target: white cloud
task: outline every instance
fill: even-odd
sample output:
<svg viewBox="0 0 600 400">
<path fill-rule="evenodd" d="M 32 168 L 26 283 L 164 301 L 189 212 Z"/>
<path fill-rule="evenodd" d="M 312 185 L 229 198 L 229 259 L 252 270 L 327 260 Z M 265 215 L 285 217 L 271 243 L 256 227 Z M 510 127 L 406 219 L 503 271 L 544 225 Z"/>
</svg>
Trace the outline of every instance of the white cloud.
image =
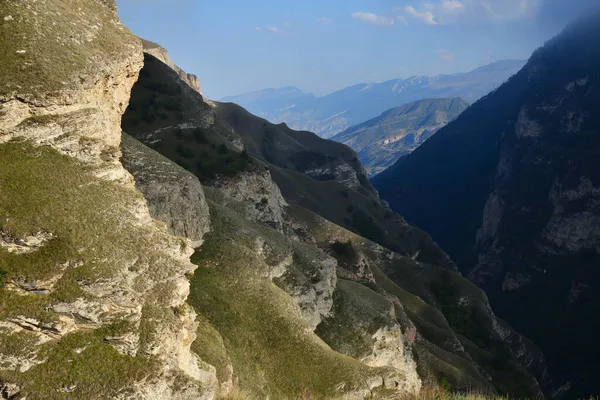
<svg viewBox="0 0 600 400">
<path fill-rule="evenodd" d="M 435 19 L 433 12 L 425 10 L 423 11 L 419 11 L 412 6 L 406 6 L 404 11 L 414 18 L 426 24 L 433 25 L 437 25 L 438 23 Z M 430 8 L 431 4 L 425 4 L 426 8 Z"/>
<path fill-rule="evenodd" d="M 464 5 L 461 1 L 453 0 L 443 0 L 441 5 L 444 10 L 451 13 L 459 12 L 463 10 L 464 10 L 465 6 Z"/>
<path fill-rule="evenodd" d="M 397 20 L 404 24 L 404 25 L 408 26 L 408 24 L 407 20 L 405 16 L 400 16 L 402 15 L 398 16 L 397 15 Z"/>
<path fill-rule="evenodd" d="M 455 54 L 449 50 L 439 49 L 435 51 L 440 57 L 443 60 L 447 62 L 453 62 L 455 59 Z"/>
<path fill-rule="evenodd" d="M 277 35 L 286 35 L 287 31 L 283 29 L 273 25 L 267 25 L 265 26 L 257 26 L 255 27 L 255 31 L 260 32 L 269 33 Z M 286 24 L 283 25 L 287 27 L 291 26 L 292 25 Z"/>
<path fill-rule="evenodd" d="M 274 33 L 279 34 L 283 33 L 283 30 L 275 26 L 267 26 L 266 29 L 270 32 Z"/>
<path fill-rule="evenodd" d="M 352 15 L 353 18 L 357 19 L 373 24 L 381 26 L 391 26 L 395 24 L 395 20 L 393 18 L 389 18 L 384 16 L 380 16 L 373 13 L 367 12 L 354 12 Z"/>
<path fill-rule="evenodd" d="M 535 16 L 541 6 L 542 0 L 412 0 L 413 5 L 406 6 L 404 9 L 405 13 L 419 20 L 424 23 L 432 25 L 441 24 L 450 24 L 468 21 L 477 22 L 501 22 L 520 19 L 531 18 Z"/>
<path fill-rule="evenodd" d="M 333 23 L 333 19 L 331 18 L 323 17 L 319 17 L 321 18 L 317 18 L 317 22 L 324 25 L 331 25 Z"/>
</svg>

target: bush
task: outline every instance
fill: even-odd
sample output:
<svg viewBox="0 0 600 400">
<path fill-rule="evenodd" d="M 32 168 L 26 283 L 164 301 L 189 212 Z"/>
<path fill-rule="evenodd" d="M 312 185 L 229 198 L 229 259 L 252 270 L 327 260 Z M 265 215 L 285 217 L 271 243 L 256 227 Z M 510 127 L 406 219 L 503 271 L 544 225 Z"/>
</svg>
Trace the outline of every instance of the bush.
<svg viewBox="0 0 600 400">
<path fill-rule="evenodd" d="M 342 242 L 336 241 L 329 246 L 334 252 L 338 256 L 343 259 L 350 261 L 354 260 L 358 257 L 355 249 L 350 241 L 346 242 Z"/>
<path fill-rule="evenodd" d="M 219 154 L 227 154 L 228 152 L 228 150 L 225 144 L 221 144 L 218 149 Z"/>
<path fill-rule="evenodd" d="M 176 128 L 173 133 L 175 137 L 179 139 L 183 139 L 183 132 L 180 128 Z"/>
<path fill-rule="evenodd" d="M 176 152 L 182 157 L 186 159 L 188 159 L 192 158 L 194 154 L 193 151 L 182 145 L 178 145 L 176 148 Z"/>
<path fill-rule="evenodd" d="M 192 131 L 193 137 L 196 142 L 201 144 L 206 143 L 206 138 L 202 129 L 199 128 L 197 128 Z"/>
<path fill-rule="evenodd" d="M 8 273 L 6 270 L 2 269 L 0 269 L 0 290 L 4 286 Z"/>
</svg>

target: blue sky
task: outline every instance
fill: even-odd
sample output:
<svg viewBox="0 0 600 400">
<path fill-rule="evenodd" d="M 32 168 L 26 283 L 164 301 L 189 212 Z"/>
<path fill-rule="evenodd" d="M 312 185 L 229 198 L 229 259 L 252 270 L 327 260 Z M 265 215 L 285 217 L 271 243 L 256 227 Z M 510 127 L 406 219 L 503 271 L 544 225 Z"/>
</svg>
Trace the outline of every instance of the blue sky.
<svg viewBox="0 0 600 400">
<path fill-rule="evenodd" d="M 121 19 L 135 34 L 158 43 L 167 48 L 173 61 L 187 71 L 199 76 L 202 92 L 213 99 L 271 87 L 295 86 L 322 95 L 356 83 L 420 75 L 462 72 L 496 60 L 511 58 L 527 58 L 533 50 L 559 31 L 570 18 L 590 4 L 596 4 L 599 0 L 269 0 L 117 0 Z"/>
</svg>

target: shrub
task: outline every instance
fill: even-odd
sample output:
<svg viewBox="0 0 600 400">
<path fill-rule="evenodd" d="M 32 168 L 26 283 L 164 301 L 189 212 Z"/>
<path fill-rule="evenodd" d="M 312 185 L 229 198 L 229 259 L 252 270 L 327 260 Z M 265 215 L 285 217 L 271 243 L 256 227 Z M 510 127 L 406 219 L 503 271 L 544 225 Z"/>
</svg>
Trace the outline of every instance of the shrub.
<svg viewBox="0 0 600 400">
<path fill-rule="evenodd" d="M 4 286 L 8 272 L 5 270 L 0 268 L 0 290 Z"/>
<path fill-rule="evenodd" d="M 206 138 L 202 129 L 198 128 L 195 128 L 192 133 L 194 140 L 198 143 L 203 144 L 201 143 L 206 143 Z"/>
<path fill-rule="evenodd" d="M 193 151 L 186 147 L 182 145 L 178 145 L 176 148 L 176 152 L 182 157 L 186 159 L 188 159 L 192 158 L 194 154 Z"/>
<path fill-rule="evenodd" d="M 183 139 L 183 132 L 180 128 L 176 128 L 173 133 L 175 137 L 179 139 Z"/>
<path fill-rule="evenodd" d="M 219 154 L 227 154 L 228 152 L 228 150 L 225 144 L 220 144 L 218 150 Z"/>
<path fill-rule="evenodd" d="M 355 249 L 350 241 L 346 242 L 342 242 L 336 241 L 329 246 L 334 252 L 338 256 L 343 259 L 351 261 L 357 259 L 357 254 Z"/>
</svg>

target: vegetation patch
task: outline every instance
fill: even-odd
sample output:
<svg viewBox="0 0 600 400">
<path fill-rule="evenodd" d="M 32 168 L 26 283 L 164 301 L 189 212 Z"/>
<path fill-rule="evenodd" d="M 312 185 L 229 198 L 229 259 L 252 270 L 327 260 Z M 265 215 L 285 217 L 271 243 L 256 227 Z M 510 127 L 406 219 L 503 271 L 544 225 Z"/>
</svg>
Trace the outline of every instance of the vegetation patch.
<svg viewBox="0 0 600 400">
<path fill-rule="evenodd" d="M 269 267 L 255 251 L 256 237 L 263 237 L 270 246 L 271 262 L 275 261 L 289 251 L 289 241 L 277 232 L 252 223 L 210 201 L 213 231 L 205 237 L 206 241 L 192 259 L 199 266 L 192 280 L 192 288 L 189 301 L 222 336 L 225 347 L 232 363 L 239 386 L 261 398 L 268 396 L 279 399 L 312 398 L 334 398 L 340 394 L 335 388 L 345 382 L 345 390 L 363 386 L 366 379 L 377 372 L 355 360 L 330 350 L 314 335 L 307 332 L 307 325 L 294 310 L 297 306 L 289 296 L 265 277 Z"/>
</svg>

